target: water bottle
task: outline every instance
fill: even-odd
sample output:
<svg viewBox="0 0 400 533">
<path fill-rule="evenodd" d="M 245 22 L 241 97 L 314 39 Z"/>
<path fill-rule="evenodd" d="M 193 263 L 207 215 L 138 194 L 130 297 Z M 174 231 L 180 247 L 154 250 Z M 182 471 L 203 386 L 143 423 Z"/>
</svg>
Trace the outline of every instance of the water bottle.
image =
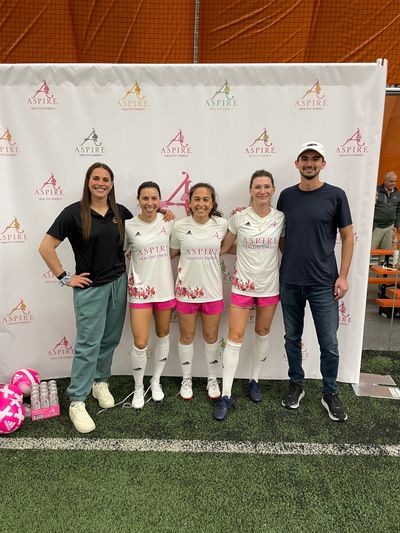
<svg viewBox="0 0 400 533">
<path fill-rule="evenodd" d="M 398 231 L 394 230 L 393 238 L 392 240 L 393 260 L 393 267 L 396 268 L 399 262 L 399 250 L 398 243 L 397 232 Z"/>
</svg>

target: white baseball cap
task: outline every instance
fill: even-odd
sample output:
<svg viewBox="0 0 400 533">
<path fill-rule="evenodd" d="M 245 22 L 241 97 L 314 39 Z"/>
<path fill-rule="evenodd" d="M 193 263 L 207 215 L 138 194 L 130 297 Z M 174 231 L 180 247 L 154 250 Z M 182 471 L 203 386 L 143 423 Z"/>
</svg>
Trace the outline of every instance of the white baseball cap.
<svg viewBox="0 0 400 533">
<path fill-rule="evenodd" d="M 302 153 L 308 150 L 312 150 L 317 152 L 318 153 L 322 156 L 325 161 L 326 157 L 326 152 L 324 147 L 321 143 L 313 141 L 309 141 L 301 145 L 298 150 L 296 160 L 299 158 Z"/>
</svg>

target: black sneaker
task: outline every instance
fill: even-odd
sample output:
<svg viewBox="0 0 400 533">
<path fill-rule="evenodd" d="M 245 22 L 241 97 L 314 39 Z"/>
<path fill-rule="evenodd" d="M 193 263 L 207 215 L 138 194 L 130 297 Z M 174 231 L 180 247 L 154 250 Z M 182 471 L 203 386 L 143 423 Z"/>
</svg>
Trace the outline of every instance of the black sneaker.
<svg viewBox="0 0 400 533">
<path fill-rule="evenodd" d="M 330 394 L 324 394 L 321 400 L 322 405 L 325 407 L 331 420 L 341 422 L 347 420 L 348 416 L 342 403 L 338 395 L 332 393 Z"/>
<path fill-rule="evenodd" d="M 225 420 L 228 416 L 231 409 L 235 407 L 233 400 L 227 396 L 222 396 L 217 405 L 214 411 L 213 415 L 215 419 L 221 421 Z"/>
<path fill-rule="evenodd" d="M 249 383 L 248 388 L 249 397 L 253 402 L 258 403 L 262 401 L 262 394 L 261 389 L 259 383 L 252 379 Z"/>
<path fill-rule="evenodd" d="M 301 384 L 290 381 L 287 393 L 286 394 L 282 401 L 282 405 L 287 408 L 297 409 L 302 398 L 304 397 L 305 393 Z"/>
</svg>

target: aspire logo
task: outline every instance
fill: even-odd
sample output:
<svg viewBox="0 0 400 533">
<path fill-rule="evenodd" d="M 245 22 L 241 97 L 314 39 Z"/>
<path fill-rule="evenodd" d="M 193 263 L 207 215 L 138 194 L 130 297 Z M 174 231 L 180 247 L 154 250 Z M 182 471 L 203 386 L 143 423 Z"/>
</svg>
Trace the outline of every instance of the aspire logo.
<svg viewBox="0 0 400 533">
<path fill-rule="evenodd" d="M 61 200 L 64 195 L 63 191 L 56 178 L 52 172 L 47 180 L 45 180 L 40 187 L 37 188 L 35 192 L 35 197 L 40 200 L 57 200 L 55 201 Z"/>
<path fill-rule="evenodd" d="M 30 105 L 32 110 L 55 110 L 57 103 L 56 99 L 54 95 L 50 89 L 48 84 L 45 79 L 39 87 L 38 87 L 32 96 L 28 100 L 28 105 Z"/>
<path fill-rule="evenodd" d="M 149 102 L 142 93 L 142 90 L 138 82 L 139 81 L 135 81 L 130 88 L 126 89 L 123 96 L 118 102 L 121 110 L 126 111 L 143 111 L 149 106 Z"/>
<path fill-rule="evenodd" d="M 74 354 L 74 350 L 65 335 L 55 344 L 55 346 L 48 350 L 48 356 L 52 359 L 67 359 L 72 358 Z"/>
<path fill-rule="evenodd" d="M 175 136 L 169 140 L 168 144 L 162 147 L 161 152 L 164 156 L 169 157 L 188 157 L 191 153 L 191 147 L 185 140 L 184 133 L 183 135 L 182 129 L 179 129 Z"/>
<path fill-rule="evenodd" d="M 3 325 L 14 325 L 27 324 L 33 322 L 33 316 L 31 312 L 26 304 L 22 298 L 20 298 L 16 306 L 12 308 L 10 312 L 3 318 Z"/>
<path fill-rule="evenodd" d="M 276 149 L 273 145 L 265 127 L 260 134 L 254 139 L 250 145 L 246 147 L 244 151 L 245 155 L 252 157 L 263 156 L 270 156 L 276 153 Z"/>
<path fill-rule="evenodd" d="M 159 207 L 166 208 L 173 206 L 179 206 L 184 208 L 187 215 L 189 214 L 189 197 L 190 183 L 191 183 L 188 172 L 182 171 L 184 178 L 168 199 L 161 202 Z"/>
<path fill-rule="evenodd" d="M 18 155 L 20 151 L 19 147 L 14 139 L 14 138 L 8 127 L 0 127 L 0 156 L 14 156 Z"/>
<path fill-rule="evenodd" d="M 224 80 L 224 82 L 218 90 L 214 94 L 210 99 L 206 100 L 206 106 L 211 110 L 231 110 L 238 106 L 238 100 L 231 94 L 232 90 L 227 80 Z"/>
<path fill-rule="evenodd" d="M 307 89 L 301 98 L 296 101 L 295 106 L 297 109 L 302 110 L 320 111 L 327 107 L 328 103 L 327 99 L 321 87 L 319 79 L 316 79 L 313 85 Z"/>
<path fill-rule="evenodd" d="M 96 130 L 92 127 L 92 131 L 85 137 L 80 145 L 75 147 L 75 153 L 81 156 L 95 156 L 102 155 L 106 153 L 105 147 L 100 140 Z"/>
<path fill-rule="evenodd" d="M 0 244 L 8 244 L 25 243 L 28 239 L 28 235 L 27 235 L 17 217 L 14 217 L 6 226 L 0 233 Z"/>
<path fill-rule="evenodd" d="M 350 324 L 351 322 L 351 316 L 348 309 L 345 304 L 343 300 L 341 300 L 338 307 L 339 313 L 339 321 L 340 325 L 344 325 L 346 326 Z"/>
<path fill-rule="evenodd" d="M 362 141 L 362 135 L 359 127 L 342 145 L 338 146 L 335 153 L 342 157 L 357 157 L 364 156 L 368 151 L 368 145 Z"/>
</svg>

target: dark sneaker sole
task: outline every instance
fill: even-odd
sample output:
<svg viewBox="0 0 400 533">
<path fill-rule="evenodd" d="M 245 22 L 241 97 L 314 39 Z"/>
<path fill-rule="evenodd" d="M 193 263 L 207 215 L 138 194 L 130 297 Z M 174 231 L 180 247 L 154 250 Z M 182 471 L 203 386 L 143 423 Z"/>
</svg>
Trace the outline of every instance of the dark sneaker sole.
<svg viewBox="0 0 400 533">
<path fill-rule="evenodd" d="M 340 418 L 334 415 L 330 410 L 328 405 L 324 400 L 322 397 L 321 402 L 322 404 L 327 411 L 328 413 L 329 418 L 334 421 L 341 422 L 347 421 L 348 417 L 347 413 L 344 414 L 344 417 Z"/>
<path fill-rule="evenodd" d="M 299 407 L 300 401 L 304 398 L 305 394 L 305 390 L 304 392 L 303 390 L 299 396 L 297 403 L 289 405 L 288 406 L 285 402 L 285 400 L 282 400 L 282 406 L 289 409 L 296 409 Z"/>
</svg>

